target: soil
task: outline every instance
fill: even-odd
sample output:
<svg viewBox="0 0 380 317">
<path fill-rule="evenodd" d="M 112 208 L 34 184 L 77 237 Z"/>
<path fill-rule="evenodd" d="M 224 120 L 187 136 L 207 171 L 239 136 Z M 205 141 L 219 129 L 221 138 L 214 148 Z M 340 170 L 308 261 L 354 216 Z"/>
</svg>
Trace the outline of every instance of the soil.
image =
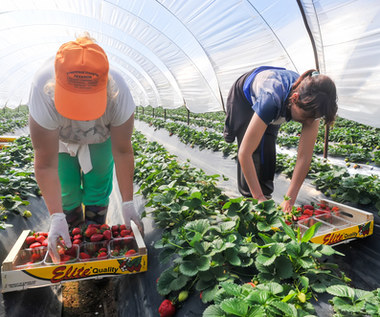
<svg viewBox="0 0 380 317">
<path fill-rule="evenodd" d="M 102 279 L 94 279 L 77 282 L 68 282 L 62 284 L 62 298 L 63 302 L 62 317 L 73 317 L 102 316 L 111 317 L 118 316 L 117 309 L 115 289 L 112 278 L 104 278 Z"/>
</svg>

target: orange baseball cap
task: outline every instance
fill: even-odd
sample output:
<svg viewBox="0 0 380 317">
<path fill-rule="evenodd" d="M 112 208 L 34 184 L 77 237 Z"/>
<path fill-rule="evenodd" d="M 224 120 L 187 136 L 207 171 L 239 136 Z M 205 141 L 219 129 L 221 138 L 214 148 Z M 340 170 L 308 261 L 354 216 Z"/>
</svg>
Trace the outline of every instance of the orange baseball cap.
<svg viewBox="0 0 380 317">
<path fill-rule="evenodd" d="M 56 55 L 55 62 L 55 77 L 56 81 L 55 90 L 55 106 L 58 112 L 63 116 L 70 119 L 84 121 L 95 120 L 103 115 L 105 111 L 107 103 L 107 88 L 109 65 L 108 59 L 103 49 L 88 38 L 78 38 L 80 39 L 63 44 L 59 49 Z"/>
</svg>

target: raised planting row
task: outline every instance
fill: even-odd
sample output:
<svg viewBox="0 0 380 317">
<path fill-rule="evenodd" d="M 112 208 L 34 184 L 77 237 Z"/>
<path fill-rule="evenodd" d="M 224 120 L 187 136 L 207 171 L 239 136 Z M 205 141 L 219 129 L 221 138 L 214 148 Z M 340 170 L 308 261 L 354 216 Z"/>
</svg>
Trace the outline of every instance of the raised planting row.
<svg viewBox="0 0 380 317">
<path fill-rule="evenodd" d="M 333 295 L 331 303 L 337 316 L 347 316 L 352 313 L 356 316 L 361 316 L 379 314 L 380 301 L 379 290 L 367 291 L 356 289 L 349 286 L 350 279 L 336 266 L 325 258 L 332 255 L 343 256 L 330 246 L 310 243 L 319 225 L 314 225 L 301 236 L 300 231 L 296 231 L 285 223 L 283 213 L 273 200 L 258 204 L 256 200 L 243 198 L 229 199 L 215 186 L 216 176 L 207 176 L 200 170 L 192 168 L 186 163 L 180 163 L 161 146 L 157 142 L 148 143 L 140 133 L 134 133 L 134 148 L 136 155 L 136 168 L 135 179 L 148 202 L 149 212 L 163 232 L 161 239 L 155 243 L 155 247 L 161 249 L 160 260 L 170 266 L 160 276 L 157 282 L 157 290 L 164 298 L 159 310 L 160 316 L 172 316 L 182 305 L 189 295 L 198 295 L 202 301 L 208 305 L 202 316 L 315 316 L 315 310 L 311 302 L 325 292 Z"/>
<path fill-rule="evenodd" d="M 19 106 L 18 108 L 12 109 L 5 107 L 0 109 L 0 135 L 8 134 L 14 132 L 16 129 L 24 127 L 28 124 L 28 110 L 27 106 Z"/>
<path fill-rule="evenodd" d="M 338 117 L 337 118 L 334 125 L 330 130 L 329 135 L 329 156 L 338 157 L 344 158 L 347 162 L 355 163 L 374 164 L 380 167 L 380 129 L 371 127 Z M 224 125 L 225 116 L 224 112 L 214 112 L 210 113 L 196 114 L 190 113 L 190 123 L 196 126 L 209 128 L 222 134 Z M 180 122 L 187 122 L 187 110 L 183 107 L 176 109 L 165 110 L 161 108 L 146 107 L 136 111 L 137 119 L 142 114 L 152 117 L 169 119 Z M 291 121 L 281 125 L 278 141 L 278 145 L 290 148 L 294 148 L 298 146 L 299 137 L 301 130 L 301 124 L 296 122 Z M 323 124 L 320 124 L 318 136 L 315 149 L 315 154 L 322 154 L 324 149 L 325 129 Z"/>
<path fill-rule="evenodd" d="M 3 229 L 10 224 L 6 224 L 8 212 L 12 212 L 21 215 L 27 218 L 31 216 L 31 212 L 26 209 L 26 206 L 30 204 L 27 199 L 31 196 L 36 196 L 40 195 L 40 191 L 34 176 L 33 162 L 34 160 L 34 153 L 32 147 L 30 137 L 19 137 L 18 139 L 10 143 L 9 147 L 0 150 L 0 228 Z"/>
</svg>

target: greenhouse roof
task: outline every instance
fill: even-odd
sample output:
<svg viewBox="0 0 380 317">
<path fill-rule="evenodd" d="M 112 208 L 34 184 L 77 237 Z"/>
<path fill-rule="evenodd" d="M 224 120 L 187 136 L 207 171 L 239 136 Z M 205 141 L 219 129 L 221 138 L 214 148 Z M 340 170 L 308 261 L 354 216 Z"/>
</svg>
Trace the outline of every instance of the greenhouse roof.
<svg viewBox="0 0 380 317">
<path fill-rule="evenodd" d="M 60 45 L 87 31 L 106 50 L 111 66 L 120 71 L 128 84 L 137 105 L 170 108 L 176 108 L 185 104 L 190 111 L 198 113 L 223 110 L 230 87 L 241 74 L 260 65 L 282 66 L 300 73 L 312 68 L 319 68 L 321 72 L 332 77 L 337 86 L 339 101 L 339 116 L 380 128 L 380 1 L 376 0 L 227 0 L 162 0 L 24 0 L 2 0 L 0 8 L 0 107 L 15 107 L 28 102 L 29 90 L 34 74 L 44 61 L 56 53 Z"/>
</svg>

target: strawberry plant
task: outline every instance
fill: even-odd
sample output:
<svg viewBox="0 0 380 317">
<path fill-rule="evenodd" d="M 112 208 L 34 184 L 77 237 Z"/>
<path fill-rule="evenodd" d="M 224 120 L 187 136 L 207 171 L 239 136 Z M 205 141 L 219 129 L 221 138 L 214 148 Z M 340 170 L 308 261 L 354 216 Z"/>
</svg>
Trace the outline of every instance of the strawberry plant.
<svg viewBox="0 0 380 317">
<path fill-rule="evenodd" d="M 355 289 L 345 285 L 334 285 L 327 288 L 328 293 L 334 296 L 331 302 L 336 312 L 335 316 L 339 317 L 348 316 L 380 316 L 380 289 L 375 290 L 371 292 L 359 289 Z"/>
</svg>

